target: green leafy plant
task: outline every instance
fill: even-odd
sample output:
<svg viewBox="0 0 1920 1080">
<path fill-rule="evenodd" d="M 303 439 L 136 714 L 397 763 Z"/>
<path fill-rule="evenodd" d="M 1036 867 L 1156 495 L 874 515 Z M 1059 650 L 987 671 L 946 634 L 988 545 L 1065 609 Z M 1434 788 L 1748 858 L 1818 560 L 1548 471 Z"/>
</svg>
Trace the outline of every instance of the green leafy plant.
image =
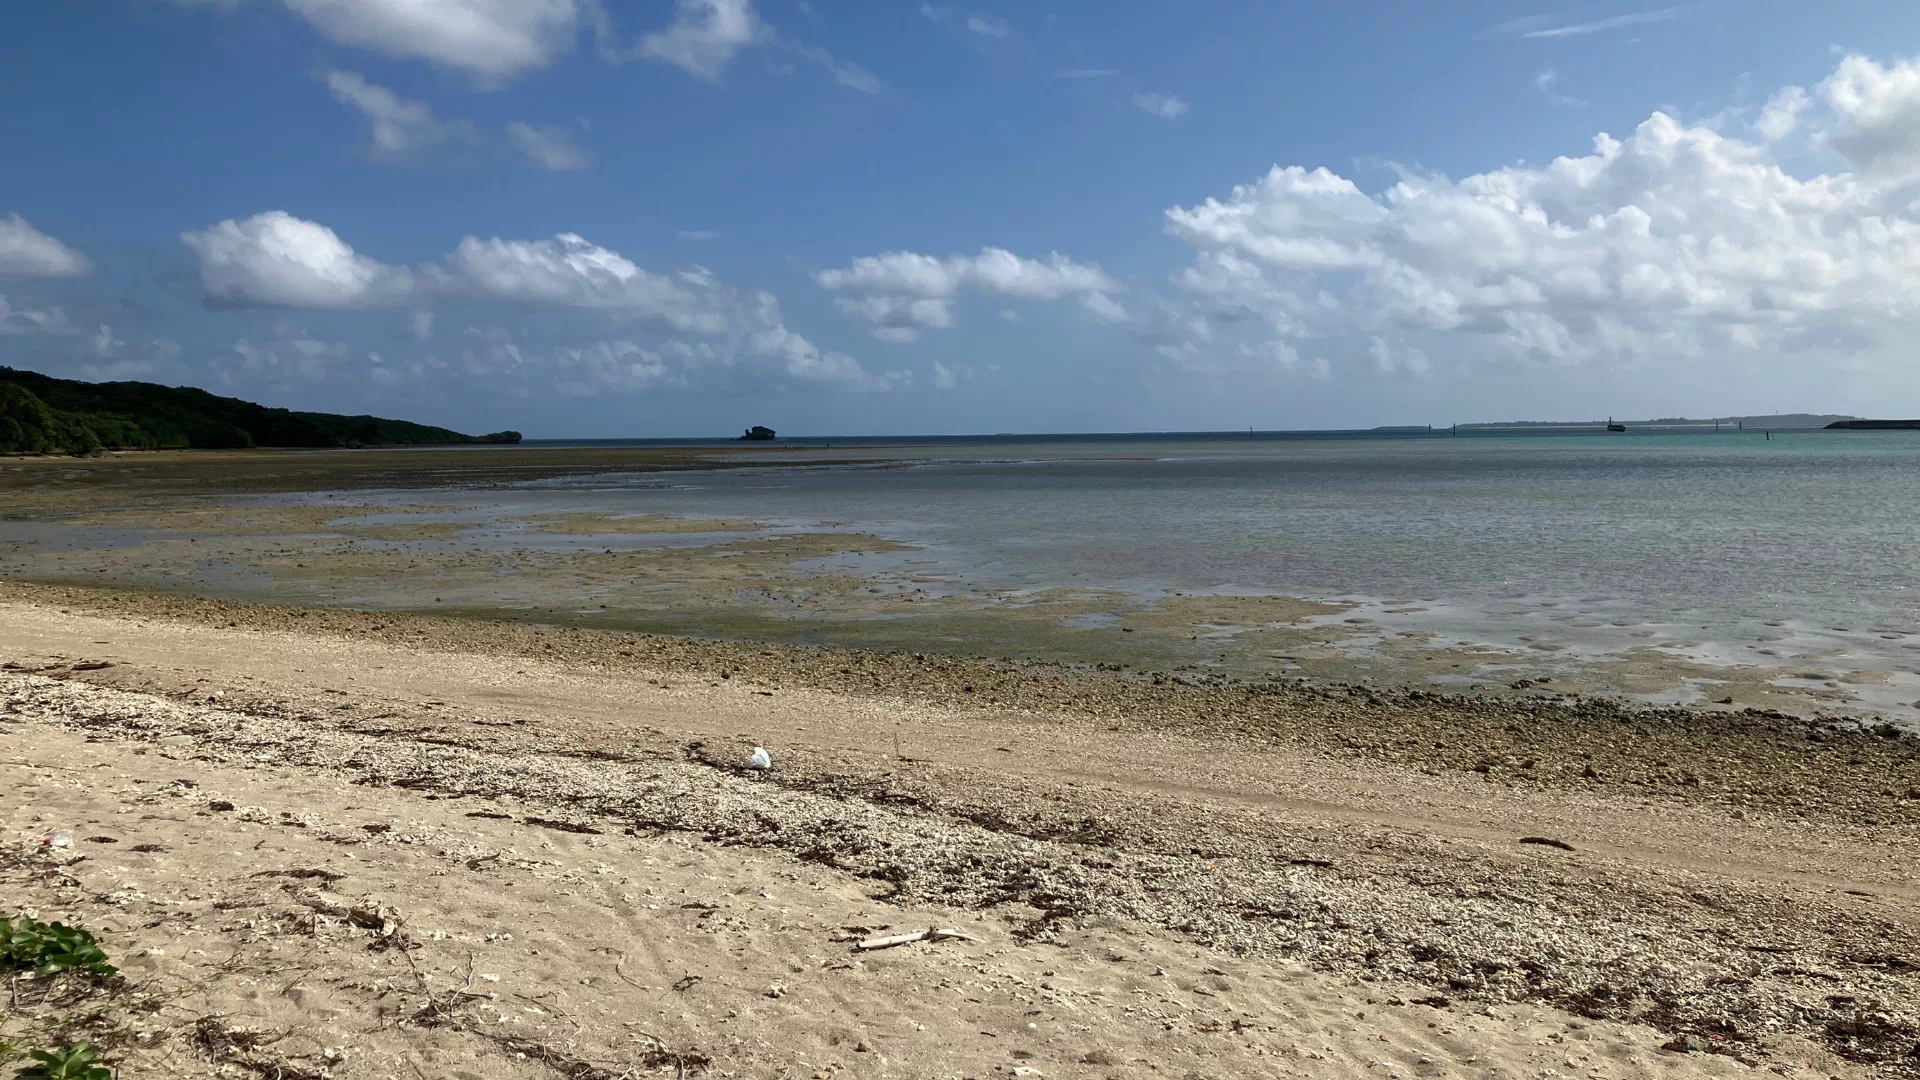
<svg viewBox="0 0 1920 1080">
<path fill-rule="evenodd" d="M 117 974 L 94 935 L 83 929 L 67 926 L 59 922 L 47 923 L 22 916 L 17 919 L 0 919 L 0 967 L 10 971 L 31 970 L 43 978 L 68 971 L 101 979 Z"/>
<path fill-rule="evenodd" d="M 35 1060 L 16 1074 L 16 1080 L 112 1080 L 112 1070 L 99 1063 L 98 1055 L 91 1043 L 82 1041 L 61 1051 L 33 1051 L 29 1056 Z"/>
</svg>

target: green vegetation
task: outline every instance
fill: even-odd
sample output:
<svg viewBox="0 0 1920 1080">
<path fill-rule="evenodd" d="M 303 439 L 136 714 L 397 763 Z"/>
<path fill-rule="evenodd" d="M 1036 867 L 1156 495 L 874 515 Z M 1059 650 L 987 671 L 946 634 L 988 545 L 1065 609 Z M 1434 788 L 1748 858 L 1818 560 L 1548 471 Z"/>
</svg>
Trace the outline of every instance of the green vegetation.
<svg viewBox="0 0 1920 1080">
<path fill-rule="evenodd" d="M 370 416 L 349 416 L 271 408 L 189 387 L 168 387 L 142 382 L 88 383 L 0 367 L 0 453 L 90 453 L 105 449 L 286 447 L 315 448 L 390 445 L 433 445 L 520 442 L 519 432 L 507 431 L 476 437 L 442 428 Z"/>
<path fill-rule="evenodd" d="M 0 918 L 0 972 L 30 972 L 39 979 L 73 976 L 99 983 L 118 974 L 93 933 L 58 922 L 49 923 L 23 916 L 12 919 Z M 14 1080 L 112 1080 L 112 1070 L 103 1064 L 95 1044 L 83 1040 L 53 1050 L 33 1049 L 26 1054 L 31 1061 L 14 1074 Z M 0 1064 L 9 1061 L 24 1049 L 18 1040 L 0 1042 Z M 118 982 L 105 984 L 111 992 Z M 43 1029 L 42 1036 L 53 1033 Z"/>
<path fill-rule="evenodd" d="M 40 978 L 68 972 L 99 978 L 112 977 L 118 970 L 109 963 L 95 936 L 86 930 L 56 922 L 47 923 L 23 916 L 17 919 L 0 919 L 0 966 L 9 971 L 32 970 Z"/>
<path fill-rule="evenodd" d="M 16 1080 L 112 1080 L 112 1072 L 100 1063 L 97 1053 L 91 1044 L 83 1041 L 60 1051 L 32 1051 L 30 1056 L 35 1062 L 16 1073 Z"/>
</svg>

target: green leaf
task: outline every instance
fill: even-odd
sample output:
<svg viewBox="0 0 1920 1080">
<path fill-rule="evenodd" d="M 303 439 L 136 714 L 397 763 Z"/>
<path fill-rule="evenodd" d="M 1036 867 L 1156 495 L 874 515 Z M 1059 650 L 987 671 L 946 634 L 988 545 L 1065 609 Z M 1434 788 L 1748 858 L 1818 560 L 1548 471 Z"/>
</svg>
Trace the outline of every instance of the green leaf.
<svg viewBox="0 0 1920 1080">
<path fill-rule="evenodd" d="M 37 1050 L 30 1053 L 35 1062 L 16 1073 L 16 1080 L 112 1080 L 111 1070 L 100 1063 L 98 1055 L 91 1043 L 82 1041 L 64 1050 L 52 1051 Z"/>
</svg>

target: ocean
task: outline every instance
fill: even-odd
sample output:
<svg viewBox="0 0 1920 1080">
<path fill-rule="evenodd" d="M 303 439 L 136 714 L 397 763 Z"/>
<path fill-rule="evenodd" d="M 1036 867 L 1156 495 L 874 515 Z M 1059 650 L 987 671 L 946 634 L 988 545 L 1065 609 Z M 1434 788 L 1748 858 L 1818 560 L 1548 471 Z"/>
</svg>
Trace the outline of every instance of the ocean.
<svg viewBox="0 0 1920 1080">
<path fill-rule="evenodd" d="M 1267 594 L 1345 600 L 1383 629 L 1420 632 L 1440 643 L 1524 648 L 1549 639 L 1569 661 L 1611 658 L 1655 646 L 1704 664 L 1777 667 L 1799 682 L 1837 682 L 1839 672 L 1874 673 L 1847 683 L 1849 693 L 1877 708 L 1910 713 L 1920 690 L 1920 432 L 1632 431 L 1624 435 L 1537 429 L 1449 436 L 1375 432 L 790 440 L 766 447 L 764 467 L 684 476 L 613 475 L 536 484 L 514 497 L 542 512 L 559 507 L 799 522 L 826 521 L 918 545 L 920 574 L 948 589 L 1041 589 L 1062 585 L 1123 589 L 1150 598 L 1170 593 Z M 867 458 L 899 459 L 883 465 L 846 463 Z"/>
</svg>

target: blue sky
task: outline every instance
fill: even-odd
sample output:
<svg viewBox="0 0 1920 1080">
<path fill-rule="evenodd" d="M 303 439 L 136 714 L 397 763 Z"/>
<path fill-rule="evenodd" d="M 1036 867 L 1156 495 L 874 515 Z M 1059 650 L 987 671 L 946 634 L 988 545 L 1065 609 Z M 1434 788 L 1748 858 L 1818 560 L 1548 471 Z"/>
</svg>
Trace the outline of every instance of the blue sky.
<svg viewBox="0 0 1920 1080">
<path fill-rule="evenodd" d="M 1920 9 L 1904 4 L 1630 4 L 856 3 L 808 0 L 100 0 L 20 6 L 0 47 L 0 362 L 76 377 L 186 382 L 280 405 L 373 412 L 539 436 L 704 435 L 764 422 L 793 433 L 1296 428 L 1535 417 L 1817 410 L 1920 413 L 1920 376 L 1906 347 L 1920 304 Z"/>
</svg>

